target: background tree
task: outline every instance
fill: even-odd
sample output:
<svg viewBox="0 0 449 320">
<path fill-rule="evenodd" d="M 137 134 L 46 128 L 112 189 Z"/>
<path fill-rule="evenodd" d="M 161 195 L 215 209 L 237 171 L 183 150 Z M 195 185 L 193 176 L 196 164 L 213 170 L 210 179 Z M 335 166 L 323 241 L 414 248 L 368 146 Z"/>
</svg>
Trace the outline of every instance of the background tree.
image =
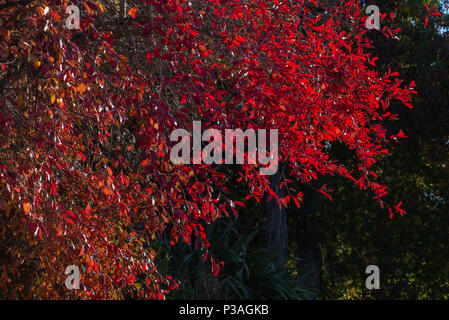
<svg viewBox="0 0 449 320">
<path fill-rule="evenodd" d="M 372 200 L 344 183 L 332 183 L 335 197 L 333 203 L 325 202 L 313 218 L 315 222 L 311 232 L 323 249 L 324 271 L 321 293 L 324 297 L 341 298 L 415 299 L 447 299 L 449 294 L 448 243 L 446 234 L 449 226 L 447 207 L 448 187 L 447 183 L 448 135 L 448 53 L 447 15 L 428 17 L 428 24 L 425 28 L 425 17 L 429 15 L 424 3 L 431 9 L 434 4 L 442 13 L 447 12 L 447 2 L 399 1 L 376 1 L 381 10 L 394 12 L 395 16 L 392 25 L 402 29 L 395 41 L 374 33 L 369 33 L 375 43 L 373 53 L 379 57 L 378 64 L 383 70 L 395 69 L 407 80 L 416 80 L 418 95 L 414 97 L 414 110 L 406 110 L 395 104 L 391 108 L 391 113 L 398 114 L 399 122 L 385 124 L 389 132 L 396 132 L 401 127 L 407 137 L 403 142 L 393 144 L 391 148 L 392 156 L 380 162 L 375 171 L 381 175 L 381 181 L 389 186 L 390 192 L 397 200 L 401 199 L 408 214 L 404 217 L 394 217 L 391 221 L 386 214 L 371 204 Z M 370 264 L 378 264 L 381 272 L 381 289 L 373 292 L 364 288 L 365 267 Z M 353 162 L 353 155 L 346 152 L 340 146 L 334 146 L 334 152 L 346 157 L 348 162 Z"/>
</svg>

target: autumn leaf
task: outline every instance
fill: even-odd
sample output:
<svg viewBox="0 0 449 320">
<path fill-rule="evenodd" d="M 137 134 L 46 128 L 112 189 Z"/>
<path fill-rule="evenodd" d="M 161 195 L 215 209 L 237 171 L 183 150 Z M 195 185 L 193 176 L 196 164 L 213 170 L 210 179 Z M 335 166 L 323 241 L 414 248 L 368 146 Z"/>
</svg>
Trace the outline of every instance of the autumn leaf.
<svg viewBox="0 0 449 320">
<path fill-rule="evenodd" d="M 57 196 L 57 187 L 55 183 L 52 183 L 51 187 L 52 191 L 52 194 L 55 196 Z"/>
<path fill-rule="evenodd" d="M 90 204 L 88 204 L 85 209 L 84 212 L 87 216 L 88 215 L 91 213 L 91 209 Z"/>
<path fill-rule="evenodd" d="M 33 61 L 33 66 L 36 71 L 41 65 L 42 64 L 41 61 L 40 61 L 36 59 Z"/>
<path fill-rule="evenodd" d="M 84 83 L 82 83 L 78 85 L 75 89 L 80 92 L 85 92 L 87 88 L 87 85 Z"/>
<path fill-rule="evenodd" d="M 209 55 L 209 53 L 207 49 L 204 45 L 199 45 L 198 48 L 202 56 L 208 57 Z"/>
<path fill-rule="evenodd" d="M 27 215 L 30 211 L 31 209 L 31 204 L 27 202 L 28 203 L 24 203 L 23 206 L 24 211 Z"/>
<path fill-rule="evenodd" d="M 5 28 L 0 28 L 0 33 L 5 41 L 9 41 L 10 39 L 10 34 L 11 34 L 10 30 L 9 30 Z"/>
<path fill-rule="evenodd" d="M 132 7 L 128 12 L 129 15 L 134 19 L 136 18 L 138 11 L 139 10 L 135 7 Z"/>
</svg>

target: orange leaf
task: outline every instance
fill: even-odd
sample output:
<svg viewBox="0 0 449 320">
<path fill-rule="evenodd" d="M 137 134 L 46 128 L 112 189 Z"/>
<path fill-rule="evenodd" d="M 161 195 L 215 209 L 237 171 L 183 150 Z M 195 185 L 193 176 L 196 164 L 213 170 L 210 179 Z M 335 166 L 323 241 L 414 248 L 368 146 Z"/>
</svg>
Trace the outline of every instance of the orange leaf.
<svg viewBox="0 0 449 320">
<path fill-rule="evenodd" d="M 82 83 L 76 87 L 76 90 L 80 92 L 82 92 L 86 91 L 87 87 L 86 84 Z"/>
<path fill-rule="evenodd" d="M 105 195 L 110 196 L 113 194 L 109 188 L 105 186 L 102 188 L 102 191 Z"/>
<path fill-rule="evenodd" d="M 25 212 L 25 213 L 29 213 L 31 209 L 31 204 L 27 202 L 28 203 L 24 203 L 23 205 L 23 208 Z"/>
<path fill-rule="evenodd" d="M 202 45 L 199 45 L 198 48 L 202 56 L 208 57 L 209 53 L 206 47 Z"/>
<path fill-rule="evenodd" d="M 56 236 L 58 237 L 62 235 L 63 233 L 63 226 L 62 222 L 60 223 L 59 224 L 57 230 L 57 234 Z"/>
</svg>

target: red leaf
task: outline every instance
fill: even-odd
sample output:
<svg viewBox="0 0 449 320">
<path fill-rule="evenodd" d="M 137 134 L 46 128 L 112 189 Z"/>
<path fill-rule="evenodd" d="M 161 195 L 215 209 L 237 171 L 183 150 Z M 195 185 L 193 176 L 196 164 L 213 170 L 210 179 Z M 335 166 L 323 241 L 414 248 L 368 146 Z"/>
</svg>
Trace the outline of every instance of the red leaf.
<svg viewBox="0 0 449 320">
<path fill-rule="evenodd" d="M 55 183 L 52 183 L 51 188 L 52 188 L 52 192 L 54 196 L 57 196 L 57 187 Z"/>
<path fill-rule="evenodd" d="M 129 15 L 134 19 L 135 19 L 138 13 L 138 11 L 137 7 L 132 7 L 128 12 Z"/>
</svg>

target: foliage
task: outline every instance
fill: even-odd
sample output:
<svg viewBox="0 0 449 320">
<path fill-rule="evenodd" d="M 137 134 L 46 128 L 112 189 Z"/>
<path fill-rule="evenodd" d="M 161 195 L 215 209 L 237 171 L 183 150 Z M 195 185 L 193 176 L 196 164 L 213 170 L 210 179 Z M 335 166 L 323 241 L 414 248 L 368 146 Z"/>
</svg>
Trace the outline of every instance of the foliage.
<svg viewBox="0 0 449 320">
<path fill-rule="evenodd" d="M 218 274 L 221 265 L 208 252 L 209 244 L 203 226 L 237 211 L 239 203 L 228 197 L 223 175 L 212 165 L 174 165 L 169 161 L 170 133 L 177 128 L 190 128 L 193 120 L 201 119 L 208 128 L 274 128 L 280 131 L 280 160 L 288 166 L 290 179 L 281 182 L 288 187 L 288 195 L 279 201 L 280 205 L 301 201 L 301 193 L 292 188 L 291 179 L 304 183 L 323 175 L 339 175 L 351 180 L 361 189 L 371 189 L 382 206 L 403 214 L 402 208 L 385 203 L 386 187 L 374 181 L 373 163 L 388 153 L 387 145 L 393 137 L 385 131 L 384 122 L 395 118 L 388 110 L 393 100 L 409 106 L 414 83 L 405 86 L 390 69 L 381 75 L 377 72 L 361 10 L 355 1 L 332 2 L 272 0 L 251 1 L 241 0 L 151 0 L 131 2 L 131 10 L 125 12 L 109 1 L 84 1 L 80 31 L 67 30 L 64 25 L 66 0 L 15 1 L 5 0 L 0 3 L 0 91 L 0 206 L 2 221 L 2 241 L 0 287 L 2 296 L 17 298 L 162 298 L 178 284 L 159 272 L 154 262 L 158 252 L 152 247 L 167 229 L 173 245 L 180 241 L 191 244 L 208 254 L 214 273 Z M 265 177 L 258 174 L 260 165 L 241 165 L 239 183 L 247 185 L 248 196 L 258 201 L 276 196 Z M 336 140 L 355 152 L 357 160 L 350 169 L 330 157 L 328 145 Z M 63 287 L 64 271 L 68 265 L 79 265 L 82 273 L 82 290 L 68 291 Z M 383 33 L 392 38 L 398 31 L 384 29 Z"/>
<path fill-rule="evenodd" d="M 447 234 L 449 227 L 448 205 L 449 191 L 448 146 L 449 100 L 448 53 L 449 45 L 447 1 L 441 1 L 440 12 L 447 12 L 441 18 L 429 20 L 428 26 L 424 28 L 424 18 L 427 11 L 422 1 L 385 1 L 382 5 L 396 9 L 395 25 L 403 30 L 395 41 L 384 41 L 382 37 L 371 34 L 375 43 L 375 53 L 379 58 L 379 67 L 386 70 L 390 68 L 397 70 L 408 80 L 415 79 L 419 95 L 414 97 L 414 112 L 392 105 L 392 112 L 398 114 L 399 122 L 385 126 L 391 132 L 403 127 L 407 140 L 391 146 L 392 157 L 382 160 L 375 169 L 396 199 L 401 199 L 408 214 L 406 218 L 396 217 L 392 220 L 372 204 L 371 199 L 340 180 L 330 182 L 335 191 L 334 203 L 325 203 L 314 218 L 319 227 L 312 230 L 324 249 L 325 271 L 321 294 L 326 297 L 369 299 L 449 299 L 449 244 Z M 381 289 L 373 292 L 364 288 L 365 267 L 371 264 L 379 265 L 381 275 Z M 340 148 L 334 147 L 334 151 L 348 163 L 355 160 Z"/>
<path fill-rule="evenodd" d="M 217 223 L 206 228 L 206 233 L 211 243 L 210 251 L 225 262 L 218 277 L 214 277 L 212 271 L 202 259 L 199 251 L 180 243 L 173 247 L 165 241 L 166 258 L 161 254 L 162 261 L 169 261 L 168 272 L 181 281 L 180 289 L 170 295 L 170 299 L 223 299 L 228 300 L 239 299 L 243 300 L 258 299 L 278 299 L 299 300 L 312 298 L 313 294 L 305 284 L 301 277 L 291 275 L 295 272 L 294 268 L 287 270 L 277 270 L 273 262 L 276 254 L 269 251 L 255 241 L 256 235 L 262 230 L 256 229 L 247 235 L 242 234 L 235 222 L 217 221 Z"/>
</svg>

